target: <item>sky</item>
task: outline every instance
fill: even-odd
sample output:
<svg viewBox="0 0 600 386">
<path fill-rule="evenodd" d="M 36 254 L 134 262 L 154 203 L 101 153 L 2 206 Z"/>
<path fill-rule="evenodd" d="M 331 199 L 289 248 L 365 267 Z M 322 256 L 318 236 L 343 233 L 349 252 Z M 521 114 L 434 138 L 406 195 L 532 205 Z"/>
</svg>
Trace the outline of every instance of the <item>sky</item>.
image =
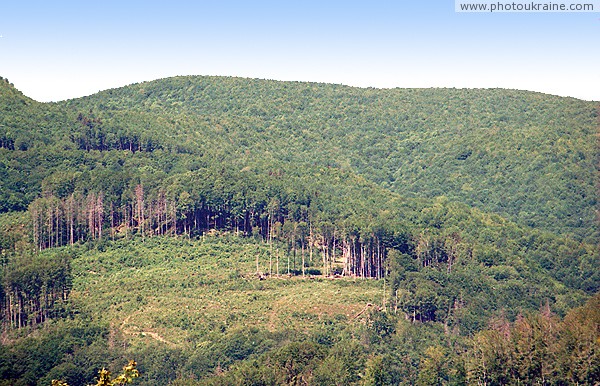
<svg viewBox="0 0 600 386">
<path fill-rule="evenodd" d="M 139 1 L 34 1 L 0 1 L 0 73 L 26 95 L 38 101 L 54 101 L 89 95 L 101 90 L 177 75 L 218 75 L 294 81 L 320 82 L 379 88 L 410 87 L 502 88 L 528 90 L 600 102 L 600 13 L 456 13 L 454 0 L 375 0 L 355 1 L 351 0 L 205 1 L 201 0 Z"/>
</svg>

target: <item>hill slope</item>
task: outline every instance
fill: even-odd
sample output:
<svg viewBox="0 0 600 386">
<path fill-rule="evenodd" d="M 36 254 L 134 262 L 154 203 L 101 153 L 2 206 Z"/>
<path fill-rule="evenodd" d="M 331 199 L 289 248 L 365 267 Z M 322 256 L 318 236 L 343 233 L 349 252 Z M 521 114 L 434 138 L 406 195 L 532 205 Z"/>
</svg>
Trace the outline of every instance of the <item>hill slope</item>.
<svg viewBox="0 0 600 386">
<path fill-rule="evenodd" d="M 510 90 L 403 89 L 383 90 L 354 88 L 334 85 L 210 77 L 177 77 L 102 92 L 90 97 L 64 103 L 79 109 L 93 108 L 102 116 L 125 110 L 174 116 L 181 114 L 213 118 L 224 130 L 221 135 L 239 148 L 273 153 L 280 160 L 307 161 L 355 170 L 383 186 L 407 196 L 430 197 L 444 195 L 462 202 L 505 215 L 520 223 L 578 237 L 596 236 L 594 226 L 597 199 L 595 191 L 598 151 L 597 142 L 598 104 L 536 93 Z M 202 142 L 207 133 L 191 135 L 193 143 Z"/>
<path fill-rule="evenodd" d="M 597 170 L 599 150 L 597 145 L 598 103 L 535 93 L 509 90 L 403 89 L 381 90 L 319 84 L 211 77 L 177 77 L 139 84 L 102 92 L 86 98 L 66 102 L 62 104 L 83 111 L 91 109 L 104 118 L 113 117 L 117 126 L 123 112 L 137 111 L 141 114 L 158 115 L 178 122 L 174 131 L 168 123 L 151 128 L 155 134 L 175 138 L 193 148 L 226 141 L 230 143 L 232 153 L 252 152 L 259 157 L 266 153 L 278 160 L 334 166 L 352 170 L 381 185 L 409 197 L 433 197 L 443 195 L 482 209 L 502 214 L 519 223 L 579 238 L 599 239 L 595 223 L 597 204 Z"/>
<path fill-rule="evenodd" d="M 212 77 L 176 77 L 109 90 L 85 98 L 53 104 L 40 104 L 24 97 L 7 84 L 0 85 L 3 110 L 11 113 L 0 116 L 0 138 L 4 138 L 2 148 L 22 148 L 58 144 L 61 148 L 93 146 L 99 135 L 115 149 L 148 147 L 198 155 L 208 152 L 230 163 L 245 159 L 331 166 L 354 171 L 406 197 L 434 197 L 442 195 L 484 210 L 499 213 L 518 223 L 593 242 L 599 241 L 596 220 L 598 202 L 596 193 L 599 149 L 597 145 L 598 103 L 528 92 L 504 90 L 406 89 L 381 90 L 319 84 Z M 40 190 L 23 182 L 9 187 L 3 211 L 13 208 L 23 209 Z M 80 113 L 85 118 L 101 120 L 92 131 L 76 120 Z M 14 179 L 30 172 L 26 161 L 21 161 Z"/>
<path fill-rule="evenodd" d="M 582 344 L 577 351 L 550 357 L 540 339 L 547 343 L 557 335 L 557 317 L 548 310 L 542 320 L 529 316 L 516 318 L 515 358 L 508 365 L 497 358 L 494 334 L 501 334 L 517 313 L 527 315 L 550 298 L 556 300 L 551 307 L 562 314 L 581 300 L 580 295 L 524 266 L 485 266 L 461 262 L 450 274 L 436 266 L 418 267 L 404 261 L 405 272 L 391 266 L 389 281 L 293 276 L 285 275 L 262 279 L 255 274 L 257 262 L 260 270 L 268 271 L 271 246 L 252 239 L 222 233 L 191 240 L 186 237 L 161 237 L 89 244 L 45 250 L 38 255 L 43 260 L 69 256 L 73 281 L 65 318 L 49 321 L 40 329 L 21 329 L 21 337 L 0 345 L 0 379 L 10 384 L 49 384 L 52 379 L 60 378 L 75 386 L 90 384 L 98 368 L 118 368 L 129 358 L 135 358 L 142 374 L 136 385 L 172 384 L 233 384 L 232 377 L 259 379 L 269 375 L 266 371 L 290 371 L 290 377 L 271 381 L 275 385 L 294 384 L 294 372 L 302 373 L 308 384 L 331 384 L 335 379 L 349 385 L 364 383 L 374 365 L 382 373 L 380 384 L 415 383 L 427 374 L 427 361 L 434 352 L 446 379 L 467 385 L 467 376 L 501 377 L 487 361 L 496 360 L 498 367 L 531 366 L 521 380 L 538 379 L 538 371 L 523 355 L 539 355 L 554 366 L 571 363 L 568 355 L 578 358 L 589 356 L 579 364 L 576 372 L 553 373 L 557 379 L 568 374 L 582 384 L 592 384 L 597 367 L 581 364 L 598 356 L 594 343 L 588 337 L 598 319 L 597 312 L 584 311 L 591 323 L 585 324 L 585 317 L 566 325 L 576 326 L 563 344 L 566 350 L 576 341 Z M 409 312 L 423 305 L 437 308 L 438 322 L 414 323 Z M 475 332 L 486 328 L 488 317 L 493 316 L 492 329 L 471 337 Z M 531 329 L 533 343 L 517 337 Z M 559 351 L 559 344 L 549 346 L 548 350 Z M 278 244 L 272 247 L 284 250 L 284 245 Z"/>
<path fill-rule="evenodd" d="M 66 378 L 71 386 L 90 383 L 94 368 L 123 362 L 125 354 L 139 360 L 144 385 L 194 378 L 210 384 L 240 383 L 242 379 L 260 379 L 270 384 L 287 384 L 303 378 L 306 383 L 425 383 L 433 368 L 444 369 L 444 379 L 463 385 L 470 375 L 489 372 L 469 356 L 477 353 L 477 338 L 483 342 L 510 328 L 549 328 L 536 336 L 556 335 L 555 313 L 562 317 L 600 289 L 596 232 L 592 222 L 597 192 L 593 191 L 597 150 L 591 144 L 594 108 L 586 102 L 531 93 L 502 90 L 368 90 L 340 86 L 208 77 L 179 77 L 125 87 L 78 100 L 43 105 L 27 98 L 6 82 L 0 82 L 0 277 L 0 319 L 5 333 L 0 352 L 0 379 L 9 384 L 48 384 L 52 378 Z M 584 383 L 596 375 L 593 365 L 577 376 L 557 368 L 555 376 Z M 513 377 L 523 383 L 534 383 L 545 376 L 535 367 Z M 574 333 L 590 353 L 595 344 L 586 327 Z M 536 351 L 535 357 L 570 367 L 568 354 L 548 359 Z M 542 319 L 526 319 L 543 304 Z"/>
</svg>

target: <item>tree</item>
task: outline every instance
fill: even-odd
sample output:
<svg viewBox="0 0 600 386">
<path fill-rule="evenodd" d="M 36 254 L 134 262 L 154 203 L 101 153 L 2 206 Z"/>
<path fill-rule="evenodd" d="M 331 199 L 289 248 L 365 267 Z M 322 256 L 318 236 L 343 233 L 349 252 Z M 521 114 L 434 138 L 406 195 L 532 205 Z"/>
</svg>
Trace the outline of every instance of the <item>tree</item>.
<svg viewBox="0 0 600 386">
<path fill-rule="evenodd" d="M 139 377 L 139 372 L 137 369 L 137 363 L 132 360 L 127 365 L 123 367 L 122 373 L 115 378 L 111 378 L 111 373 L 105 369 L 100 370 L 97 382 L 95 386 L 120 386 L 132 383 L 135 378 Z M 69 386 L 67 383 L 59 380 L 52 380 L 51 386 Z"/>
<path fill-rule="evenodd" d="M 447 384 L 448 378 L 448 360 L 443 348 L 439 346 L 430 346 L 425 352 L 425 357 L 421 361 L 417 383 L 420 386 L 441 386 Z"/>
<path fill-rule="evenodd" d="M 467 367 L 469 380 L 473 383 L 493 385 L 518 384 L 563 384 L 596 385 L 600 375 L 600 341 L 599 337 L 600 315 L 600 294 L 589 300 L 585 306 L 571 310 L 562 321 L 551 314 L 547 306 L 538 313 L 526 316 L 519 316 L 513 324 L 504 320 L 477 334 L 471 342 L 472 346 L 467 355 Z"/>
</svg>

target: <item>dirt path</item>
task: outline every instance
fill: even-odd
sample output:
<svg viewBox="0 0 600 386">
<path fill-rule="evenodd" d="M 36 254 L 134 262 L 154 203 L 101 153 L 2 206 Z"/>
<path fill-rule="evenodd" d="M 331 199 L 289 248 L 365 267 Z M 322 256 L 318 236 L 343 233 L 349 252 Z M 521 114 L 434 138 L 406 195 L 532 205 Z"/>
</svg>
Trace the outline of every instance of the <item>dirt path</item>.
<svg viewBox="0 0 600 386">
<path fill-rule="evenodd" d="M 127 327 L 131 318 L 138 312 L 144 312 L 140 310 L 129 315 L 125 318 L 121 324 L 121 328 L 120 328 L 124 335 L 137 336 L 135 335 L 148 336 L 158 341 L 166 344 L 170 346 L 177 346 L 173 343 L 165 339 L 157 333 L 152 331 L 146 331 L 140 330 L 137 326 L 133 326 L 130 328 Z M 148 310 L 153 309 L 150 306 Z"/>
</svg>

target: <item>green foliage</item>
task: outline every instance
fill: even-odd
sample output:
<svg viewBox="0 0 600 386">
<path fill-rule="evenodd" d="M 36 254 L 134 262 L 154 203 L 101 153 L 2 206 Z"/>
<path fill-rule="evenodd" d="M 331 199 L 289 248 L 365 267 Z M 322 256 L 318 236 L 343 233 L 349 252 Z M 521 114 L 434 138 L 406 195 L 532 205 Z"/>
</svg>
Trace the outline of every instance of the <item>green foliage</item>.
<svg viewBox="0 0 600 386">
<path fill-rule="evenodd" d="M 193 170 L 198 166 L 215 161 L 253 170 L 261 168 L 276 172 L 286 163 L 307 166 L 315 165 L 350 170 L 405 196 L 431 198 L 442 195 L 478 208 L 499 213 L 518 223 L 593 242 L 598 240 L 594 215 L 597 202 L 595 179 L 598 151 L 595 140 L 597 107 L 594 103 L 533 93 L 507 90 L 403 89 L 384 90 L 364 89 L 322 84 L 296 83 L 213 77 L 176 77 L 105 91 L 89 97 L 55 104 L 42 104 L 25 97 L 7 83 L 0 88 L 0 127 L 0 160 L 0 174 L 4 183 L 0 211 L 23 210 L 39 195 L 42 181 L 58 171 L 82 172 L 81 177 L 96 177 L 107 167 L 131 171 L 150 165 L 169 174 Z"/>
<path fill-rule="evenodd" d="M 448 384 L 448 380 L 449 364 L 443 348 L 438 346 L 430 346 L 425 352 L 425 358 L 421 361 L 419 374 L 416 385 L 439 386 Z"/>
<path fill-rule="evenodd" d="M 474 337 L 467 362 L 469 380 L 473 383 L 484 383 L 492 385 L 508 385 L 545 383 L 550 384 L 569 384 L 592 385 L 596 384 L 600 373 L 600 295 L 596 295 L 585 306 L 571 311 L 563 320 L 559 320 L 546 309 L 539 313 L 518 318 L 513 324 L 501 319 L 490 329 L 480 332 Z"/>
<path fill-rule="evenodd" d="M 597 378 L 594 322 L 580 311 L 567 312 L 600 290 L 595 174 L 597 105 L 577 100 L 510 90 L 373 90 L 330 85 L 209 77 L 178 77 L 111 90 L 81 99 L 49 104 L 33 102 L 7 82 L 0 81 L 0 306 L 6 344 L 1 346 L 0 379 L 10 384 L 50 384 L 52 379 L 63 379 L 72 386 L 89 384 L 96 369 L 113 366 L 127 356 L 139 358 L 139 384 L 397 384 L 534 383 L 544 379 L 583 384 Z M 526 316 L 545 303 L 558 317 Z M 502 332 L 493 324 L 501 319 Z"/>
<path fill-rule="evenodd" d="M 314 371 L 314 376 L 313 380 L 315 384 L 342 385 L 348 385 L 357 383 L 361 379 L 361 375 L 365 365 L 365 360 L 364 347 L 355 340 L 342 340 L 330 349 L 327 355 Z"/>
<path fill-rule="evenodd" d="M 128 365 L 124 366 L 121 374 L 114 378 L 112 378 L 111 374 L 108 370 L 104 369 L 100 370 L 96 386 L 120 386 L 132 383 L 134 378 L 139 377 L 139 372 L 136 367 L 137 363 L 134 361 L 130 361 Z M 67 383 L 59 380 L 52 380 L 51 386 L 69 386 Z"/>
<path fill-rule="evenodd" d="M 373 303 L 381 299 L 382 281 L 316 280 L 296 278 L 262 280 L 237 276 L 233 278 L 222 270 L 236 269 L 242 272 L 252 272 L 257 244 L 245 238 L 209 235 L 203 240 L 163 238 L 108 243 L 103 252 L 93 248 L 75 247 L 72 268 L 74 272 L 72 307 L 105 322 L 104 328 L 88 321 L 46 323 L 45 331 L 56 329 L 52 339 L 37 342 L 47 334 L 28 337 L 13 346 L 4 347 L 3 358 L 9 358 L 0 378 L 18 380 L 37 379 L 48 385 L 52 379 L 63 379 L 70 385 L 88 385 L 93 378 L 95 369 L 112 366 L 125 357 L 139 357 L 138 369 L 143 373 L 135 382 L 141 385 L 165 384 L 184 385 L 270 384 L 274 385 L 311 384 L 444 384 L 476 384 L 481 350 L 497 349 L 486 340 L 510 322 L 496 323 L 494 328 L 470 338 L 452 333 L 452 323 L 413 322 L 388 304 L 387 310 L 359 313 L 367 302 Z M 526 367 L 535 361 L 519 359 L 526 354 L 525 359 L 554 352 L 544 360 L 572 378 L 566 383 L 594 379 L 597 333 L 597 297 L 584 308 L 570 312 L 561 323 L 555 315 L 549 330 L 538 322 L 523 324 L 524 317 L 513 322 L 519 333 L 511 334 L 517 354 L 507 354 L 509 372 L 503 384 L 534 374 L 538 367 Z M 118 262 L 123 253 L 135 256 L 135 268 L 122 267 Z M 484 373 L 502 376 L 502 370 L 487 367 Z M 527 320 L 548 320 L 545 313 Z M 335 307 L 349 316 L 337 317 Z M 534 342 L 539 338 L 548 340 L 541 345 Z M 486 355 L 497 357 L 493 351 L 485 351 Z M 489 357 L 484 358 L 486 365 L 492 366 Z M 107 328 L 117 320 L 118 327 Z M 561 343 L 552 343 L 556 336 Z"/>
<path fill-rule="evenodd" d="M 293 83 L 218 77 L 176 77 L 105 91 L 90 97 L 66 102 L 63 106 L 85 111 L 91 108 L 112 119 L 119 119 L 124 113 L 130 121 L 134 115 L 169 117 L 161 125 L 176 125 L 181 144 L 188 143 L 202 150 L 215 146 L 243 158 L 257 156 L 305 164 L 310 163 L 351 169 L 372 180 L 405 195 L 434 197 L 444 194 L 455 200 L 503 214 L 521 223 L 577 237 L 594 236 L 594 210 L 597 200 L 595 189 L 595 162 L 598 152 L 595 142 L 597 107 L 595 103 L 534 93 L 506 90 L 405 89 L 382 90 L 364 89 L 322 84 Z"/>
<path fill-rule="evenodd" d="M 376 356 L 369 359 L 366 365 L 365 372 L 365 376 L 362 381 L 362 385 L 369 386 L 381 386 L 385 384 L 385 371 L 382 357 Z"/>
<path fill-rule="evenodd" d="M 120 343 L 110 335 L 108 327 L 85 318 L 81 318 L 77 321 L 66 319 L 45 323 L 44 329 L 30 330 L 28 334 L 13 336 L 14 341 L 0 345 L 0 379 L 5 380 L 10 384 L 19 385 L 49 385 L 53 379 L 62 379 L 72 386 L 84 386 L 92 382 L 99 368 L 105 367 L 114 359 L 122 361 L 110 346 Z"/>
<path fill-rule="evenodd" d="M 43 254 L 28 254 L 11 259 L 2 269 L 2 296 L 0 307 L 4 324 L 12 327 L 21 328 L 27 326 L 34 326 L 52 318 L 63 316 L 63 312 L 71 286 L 72 275 L 70 265 L 71 255 L 63 252 L 50 251 Z"/>
</svg>

